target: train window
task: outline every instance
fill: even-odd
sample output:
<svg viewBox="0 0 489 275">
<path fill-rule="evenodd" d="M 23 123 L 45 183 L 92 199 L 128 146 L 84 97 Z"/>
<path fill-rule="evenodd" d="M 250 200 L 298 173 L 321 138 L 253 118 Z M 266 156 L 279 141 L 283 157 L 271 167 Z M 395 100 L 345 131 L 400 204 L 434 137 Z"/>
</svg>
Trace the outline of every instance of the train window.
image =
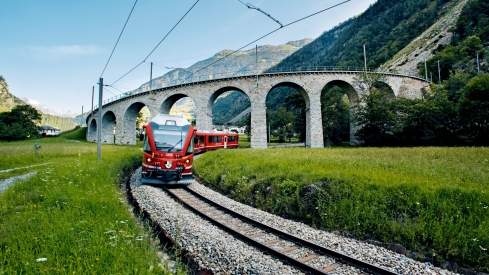
<svg viewBox="0 0 489 275">
<path fill-rule="evenodd" d="M 195 136 L 193 139 L 194 144 L 199 144 L 199 137 Z"/>
<path fill-rule="evenodd" d="M 144 152 L 146 152 L 151 153 L 151 149 L 149 145 L 148 138 L 148 137 L 145 133 L 144 138 L 144 143 L 143 148 Z"/>
<path fill-rule="evenodd" d="M 235 140 L 235 136 L 231 136 L 229 137 L 228 138 L 229 143 L 230 142 L 234 142 Z"/>
<path fill-rule="evenodd" d="M 219 143 L 222 142 L 222 136 L 217 136 L 216 139 L 217 137 L 217 141 L 215 141 Z"/>
<path fill-rule="evenodd" d="M 193 153 L 194 143 L 194 139 L 191 139 L 191 140 L 186 152 L 186 155 L 189 155 Z"/>
</svg>

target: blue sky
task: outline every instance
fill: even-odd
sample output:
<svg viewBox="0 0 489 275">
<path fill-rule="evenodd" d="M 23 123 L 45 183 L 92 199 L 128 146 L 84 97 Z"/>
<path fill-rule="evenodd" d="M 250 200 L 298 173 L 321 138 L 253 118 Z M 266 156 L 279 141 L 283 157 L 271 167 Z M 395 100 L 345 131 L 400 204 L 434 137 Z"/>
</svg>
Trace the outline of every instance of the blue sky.
<svg viewBox="0 0 489 275">
<path fill-rule="evenodd" d="M 40 103 L 54 112 L 75 114 L 81 112 L 81 104 L 88 110 L 91 100 L 91 86 L 96 82 L 115 40 L 134 0 L 91 0 L 77 1 L 55 0 L 2 0 L 0 15 L 1 36 L 0 43 L 0 74 L 6 78 L 11 90 L 16 96 Z M 190 14 L 161 46 L 149 60 L 155 62 L 154 75 L 160 75 L 166 72 L 165 66 L 184 67 L 211 56 L 222 49 L 236 49 L 275 28 L 276 24 L 255 11 L 247 9 L 236 0 L 201 0 Z M 105 82 L 112 82 L 142 59 L 169 28 L 193 4 L 194 0 L 139 0 L 131 19 L 113 58 L 104 76 Z M 361 13 L 376 0 L 354 0 L 345 5 L 282 30 L 258 43 L 275 45 L 305 38 L 315 38 L 325 31 L 345 20 Z M 341 0 L 244 0 L 265 10 L 285 23 L 339 2 Z M 126 78 L 118 83 L 118 88 L 122 90 L 133 89 L 149 79 L 149 64 L 145 64 Z M 106 98 L 114 95 L 106 92 Z"/>
</svg>

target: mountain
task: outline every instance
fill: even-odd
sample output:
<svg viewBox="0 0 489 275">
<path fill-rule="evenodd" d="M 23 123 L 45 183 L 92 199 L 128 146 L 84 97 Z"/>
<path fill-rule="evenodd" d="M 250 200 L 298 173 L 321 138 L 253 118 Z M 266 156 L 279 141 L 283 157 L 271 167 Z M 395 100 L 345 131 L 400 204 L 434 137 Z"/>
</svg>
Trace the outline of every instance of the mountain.
<svg viewBox="0 0 489 275">
<path fill-rule="evenodd" d="M 349 67 L 363 67 L 363 45 L 367 45 L 368 67 L 376 68 L 385 63 L 417 37 L 434 24 L 445 13 L 447 5 L 452 1 L 446 0 L 411 0 L 407 1 L 389 0 L 379 0 L 359 16 L 355 17 L 324 33 L 318 38 L 288 57 L 272 69 L 282 69 L 290 67 L 330 66 Z"/>
<path fill-rule="evenodd" d="M 9 112 L 13 107 L 20 105 L 30 105 L 37 109 L 42 114 L 41 125 L 49 125 L 60 129 L 63 131 L 69 130 L 75 128 L 76 124 L 73 118 L 57 116 L 43 112 L 39 107 L 28 102 L 28 100 L 22 100 L 10 93 L 7 82 L 5 80 L 1 75 L 0 77 L 0 112 Z"/>
<path fill-rule="evenodd" d="M 442 16 L 430 27 L 384 64 L 381 66 L 390 71 L 398 72 L 403 74 L 416 75 L 418 71 L 418 64 L 433 57 L 435 51 L 451 43 L 454 35 L 453 31 L 457 25 L 457 21 L 465 5 L 467 4 L 468 0 L 461 0 L 457 1 L 450 1 L 442 11 Z"/>
<path fill-rule="evenodd" d="M 258 46 L 258 63 L 256 63 L 256 49 L 240 51 L 230 56 L 223 60 L 212 65 L 210 65 L 223 57 L 233 52 L 232 50 L 222 50 L 210 58 L 198 62 L 186 68 L 178 68 L 171 71 L 162 76 L 153 79 L 153 88 L 158 88 L 174 84 L 183 81 L 193 78 L 207 79 L 216 78 L 221 74 L 226 74 L 231 73 L 242 74 L 248 71 L 258 71 L 262 72 L 277 64 L 285 58 L 299 49 L 311 42 L 311 39 L 302 39 L 304 40 L 292 41 L 282 45 L 268 45 Z M 142 84 L 138 89 L 145 90 L 149 88 L 149 82 Z M 210 66 L 202 70 L 205 66 Z"/>
<path fill-rule="evenodd" d="M 1 75 L 0 78 L 0 112 L 7 112 L 11 110 L 14 106 L 25 104 L 22 100 L 16 97 L 9 92 L 9 89 L 7 84 L 5 80 Z"/>
</svg>

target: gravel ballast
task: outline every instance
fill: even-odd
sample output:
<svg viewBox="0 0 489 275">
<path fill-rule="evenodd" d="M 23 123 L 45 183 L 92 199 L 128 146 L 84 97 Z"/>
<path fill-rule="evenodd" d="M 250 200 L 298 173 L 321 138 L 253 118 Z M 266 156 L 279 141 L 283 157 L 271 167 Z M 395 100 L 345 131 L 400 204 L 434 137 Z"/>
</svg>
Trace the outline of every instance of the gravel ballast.
<svg viewBox="0 0 489 275">
<path fill-rule="evenodd" d="M 249 206 L 235 201 L 195 181 L 189 188 L 208 198 L 232 210 L 258 221 L 273 227 L 278 228 L 289 233 L 342 253 L 369 263 L 388 268 L 399 274 L 454 274 L 456 273 L 436 267 L 429 263 L 424 263 L 416 261 L 406 256 L 372 244 L 356 240 L 325 231 L 315 229 L 305 224 L 285 219 Z"/>
<path fill-rule="evenodd" d="M 131 189 L 132 195 L 141 209 L 147 212 L 153 222 L 157 223 L 165 232 L 167 236 L 191 258 L 199 270 L 210 271 L 217 274 L 302 274 L 303 272 L 247 244 L 215 226 L 189 210 L 174 200 L 160 187 L 149 186 L 140 184 L 140 169 L 138 169 L 131 178 Z M 448 271 L 435 267 L 429 263 L 422 263 L 383 248 L 370 244 L 312 228 L 304 224 L 288 220 L 282 218 L 234 201 L 194 181 L 189 188 L 210 199 L 230 209 L 263 223 L 340 252 L 371 263 L 391 269 L 400 274 L 454 274 Z M 358 269 L 341 267 L 334 270 L 331 274 L 358 274 Z"/>
<path fill-rule="evenodd" d="M 164 191 L 160 188 L 140 184 L 140 169 L 138 169 L 131 179 L 131 191 L 140 208 L 148 213 L 153 222 L 157 223 L 165 230 L 167 235 L 192 258 L 200 270 L 208 270 L 217 274 L 301 274 L 302 272 L 271 257 L 242 242 L 191 212 L 175 201 Z"/>
</svg>

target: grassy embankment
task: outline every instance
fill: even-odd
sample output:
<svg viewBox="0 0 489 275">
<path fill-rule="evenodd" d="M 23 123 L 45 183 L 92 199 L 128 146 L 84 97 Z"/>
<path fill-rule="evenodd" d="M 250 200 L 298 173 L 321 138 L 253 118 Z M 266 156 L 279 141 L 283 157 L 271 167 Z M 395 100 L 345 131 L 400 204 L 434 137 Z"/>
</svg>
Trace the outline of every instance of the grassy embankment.
<svg viewBox="0 0 489 275">
<path fill-rule="evenodd" d="M 96 145 L 69 139 L 84 136 L 79 130 L 67 134 L 62 137 L 20 142 L 0 143 L 0 170 L 42 163 L 50 163 L 49 165 L 13 171 L 8 175 L 21 174 L 34 170 L 38 172 L 36 176 L 23 182 L 19 182 L 0 194 L 0 274 L 44 273 L 125 274 L 135 274 L 168 273 L 166 265 L 161 263 L 157 255 L 157 247 L 151 240 L 147 230 L 138 225 L 127 206 L 123 193 L 119 190 L 117 182 L 123 169 L 130 168 L 139 157 L 140 151 L 136 147 L 122 146 L 103 146 L 103 162 L 96 162 Z M 36 156 L 33 149 L 35 143 L 41 144 L 40 156 Z"/>
<path fill-rule="evenodd" d="M 235 199 L 273 213 L 308 223 L 327 230 L 339 231 L 347 235 L 362 239 L 378 240 L 386 244 L 400 244 L 412 251 L 411 256 L 423 260 L 431 260 L 440 263 L 448 260 L 483 271 L 489 271 L 489 148 L 398 148 L 392 149 L 363 148 L 359 149 L 332 149 L 314 150 L 310 149 L 224 150 L 206 153 L 195 162 L 195 170 L 209 185 Z"/>
</svg>

